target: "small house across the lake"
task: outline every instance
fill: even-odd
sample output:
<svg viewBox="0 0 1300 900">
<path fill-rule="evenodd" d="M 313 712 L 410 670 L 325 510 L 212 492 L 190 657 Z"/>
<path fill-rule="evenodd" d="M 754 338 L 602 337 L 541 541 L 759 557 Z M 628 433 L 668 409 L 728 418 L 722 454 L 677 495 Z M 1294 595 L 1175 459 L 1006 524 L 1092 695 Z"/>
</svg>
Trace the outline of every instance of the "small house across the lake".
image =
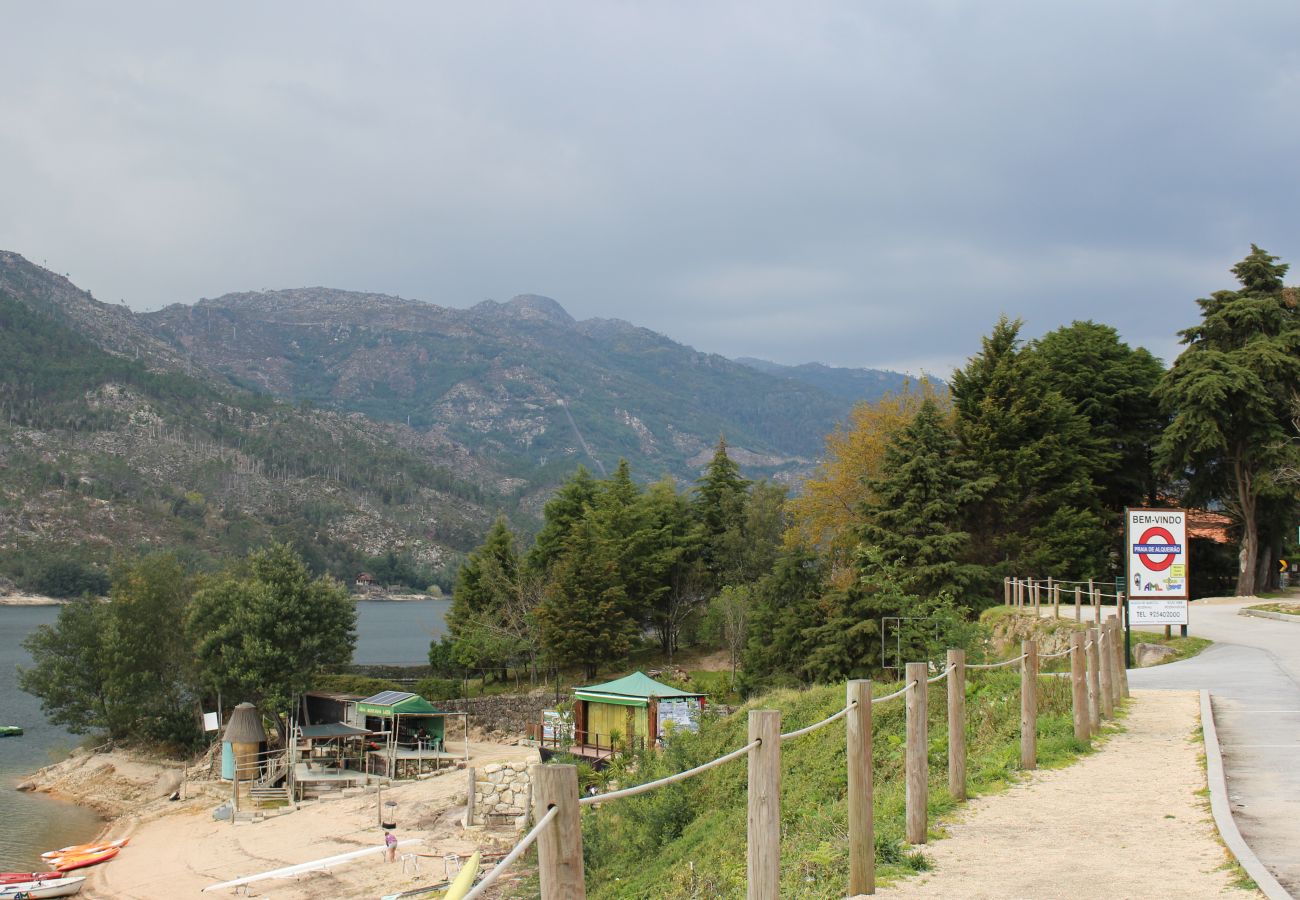
<svg viewBox="0 0 1300 900">
<path fill-rule="evenodd" d="M 564 729 L 538 727 L 537 735 L 544 749 L 559 750 L 590 759 L 602 760 L 611 756 L 617 746 L 626 749 L 643 749 L 648 742 L 652 745 L 675 730 L 696 730 L 705 699 L 703 694 L 680 690 L 657 681 L 639 671 L 625 677 L 601 684 L 579 688 L 575 690 L 572 741 Z"/>
</svg>

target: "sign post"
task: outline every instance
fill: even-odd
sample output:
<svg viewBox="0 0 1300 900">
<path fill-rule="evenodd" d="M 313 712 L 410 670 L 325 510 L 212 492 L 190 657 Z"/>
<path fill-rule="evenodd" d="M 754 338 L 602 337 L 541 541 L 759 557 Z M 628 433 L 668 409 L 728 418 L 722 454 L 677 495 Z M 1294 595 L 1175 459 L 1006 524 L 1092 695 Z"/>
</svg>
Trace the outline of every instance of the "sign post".
<svg viewBox="0 0 1300 900">
<path fill-rule="evenodd" d="M 1126 646 L 1131 642 L 1131 624 L 1168 626 L 1179 624 L 1185 636 L 1188 619 L 1189 582 L 1186 509 L 1134 509 L 1125 509 L 1127 577 L 1126 581 L 1127 613 L 1125 618 Z M 1125 663 L 1131 665 L 1131 657 Z"/>
</svg>

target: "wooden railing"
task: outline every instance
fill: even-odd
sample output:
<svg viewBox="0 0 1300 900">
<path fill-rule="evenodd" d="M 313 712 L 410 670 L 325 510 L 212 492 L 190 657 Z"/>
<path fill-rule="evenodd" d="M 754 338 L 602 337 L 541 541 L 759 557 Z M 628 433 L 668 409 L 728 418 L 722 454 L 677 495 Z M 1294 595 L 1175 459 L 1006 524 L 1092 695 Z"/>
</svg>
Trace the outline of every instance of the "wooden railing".
<svg viewBox="0 0 1300 900">
<path fill-rule="evenodd" d="M 1040 616 L 1044 609 L 1050 608 L 1054 617 L 1059 618 L 1063 593 L 1067 602 L 1073 600 L 1073 617 L 1075 622 L 1082 622 L 1082 611 L 1085 606 L 1090 606 L 1094 623 L 1101 625 L 1103 600 L 1114 601 L 1116 615 L 1123 621 L 1125 593 L 1121 591 L 1105 592 L 1098 585 L 1103 583 L 1097 580 L 1077 581 L 1058 580 L 1050 577 L 1045 579 L 1014 577 L 1006 577 L 1004 581 L 1004 605 L 1020 609 L 1031 609 Z"/>
<path fill-rule="evenodd" d="M 823 720 L 795 731 L 781 733 L 781 713 L 770 709 L 749 712 L 747 744 L 701 765 L 651 782 L 593 796 L 579 796 L 576 766 L 539 764 L 531 767 L 534 827 L 499 864 L 486 874 L 465 899 L 478 898 L 535 842 L 537 846 L 542 900 L 585 897 L 580 808 L 614 802 L 685 780 L 743 757 L 747 758 L 747 899 L 778 900 L 780 882 L 781 744 L 815 732 L 842 718 L 846 720 L 848 838 L 850 862 L 847 895 L 875 893 L 872 721 L 872 706 L 906 696 L 905 836 L 912 845 L 926 843 L 928 827 L 928 685 L 947 680 L 949 792 L 956 799 L 966 798 L 966 671 L 1021 664 L 1021 768 L 1034 769 L 1037 764 L 1037 683 L 1040 660 L 1070 656 L 1074 734 L 1087 743 L 1128 693 L 1117 620 L 1113 616 L 1098 626 L 1074 633 L 1069 649 L 1039 657 L 1036 641 L 1024 640 L 1020 656 L 994 663 L 967 664 L 964 650 L 948 650 L 945 669 L 932 676 L 928 662 L 907 663 L 902 689 L 873 699 L 871 680 L 848 681 L 845 706 Z"/>
<path fill-rule="evenodd" d="M 557 731 L 550 736 L 546 736 L 543 725 L 534 723 L 528 726 L 527 733 L 529 739 L 537 741 L 540 747 L 566 752 L 574 747 L 591 748 L 598 756 L 602 753 L 612 754 L 624 750 L 643 750 L 646 746 L 644 736 L 634 735 L 630 738 L 620 738 L 615 741 L 611 735 L 576 729 L 573 733 Z"/>
</svg>

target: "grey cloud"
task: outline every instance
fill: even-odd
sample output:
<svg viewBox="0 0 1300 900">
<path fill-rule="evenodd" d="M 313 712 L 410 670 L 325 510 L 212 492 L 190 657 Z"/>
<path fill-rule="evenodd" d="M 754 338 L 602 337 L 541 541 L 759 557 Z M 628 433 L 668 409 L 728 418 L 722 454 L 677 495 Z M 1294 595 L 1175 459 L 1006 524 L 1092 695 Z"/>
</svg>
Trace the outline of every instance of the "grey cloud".
<svg viewBox="0 0 1300 900">
<path fill-rule="evenodd" d="M 0 61 L 0 163 L 10 185 L 0 212 L 0 244 L 67 272 L 98 296 L 145 308 L 236 290 L 318 284 L 402 294 L 454 306 L 531 291 L 555 296 L 576 316 L 625 317 L 710 352 L 935 371 L 961 363 L 1001 312 L 1023 317 L 1030 337 L 1079 317 L 1107 322 L 1167 359 L 1177 352 L 1175 332 L 1195 319 L 1194 299 L 1231 282 L 1226 269 L 1255 241 L 1294 262 L 1300 254 L 1294 223 L 1300 62 L 1293 48 L 1300 10 L 1287 2 L 1231 4 L 1021 3 L 741 4 L 226 4 L 201 8 L 168 4 L 29 5 L 6 13 L 12 44 Z"/>
</svg>

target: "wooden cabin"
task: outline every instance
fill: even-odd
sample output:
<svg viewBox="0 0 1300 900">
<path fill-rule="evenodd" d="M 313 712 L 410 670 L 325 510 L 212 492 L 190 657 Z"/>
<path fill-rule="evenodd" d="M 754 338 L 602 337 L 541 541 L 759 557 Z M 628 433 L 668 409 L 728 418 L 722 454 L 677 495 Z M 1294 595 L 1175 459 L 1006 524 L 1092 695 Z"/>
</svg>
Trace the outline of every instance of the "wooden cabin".
<svg viewBox="0 0 1300 900">
<path fill-rule="evenodd" d="M 656 681 L 640 671 L 607 683 L 578 688 L 575 692 L 573 745 L 566 750 L 576 756 L 599 760 L 608 758 L 616 749 L 613 738 L 617 735 L 621 748 L 642 750 L 648 743 L 652 746 L 675 729 L 697 730 L 699 713 L 705 704 L 705 695 L 680 690 Z"/>
</svg>

